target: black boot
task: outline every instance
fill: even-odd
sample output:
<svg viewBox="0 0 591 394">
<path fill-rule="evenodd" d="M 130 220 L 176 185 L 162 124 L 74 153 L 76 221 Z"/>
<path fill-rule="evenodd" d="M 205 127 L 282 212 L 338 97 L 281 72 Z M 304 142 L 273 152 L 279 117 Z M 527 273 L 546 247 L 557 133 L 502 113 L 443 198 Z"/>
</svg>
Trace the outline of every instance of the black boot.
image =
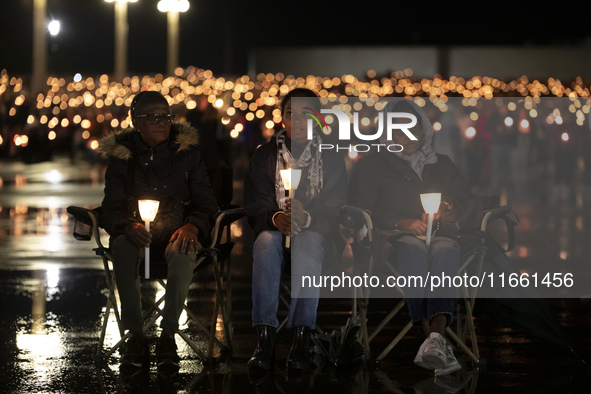
<svg viewBox="0 0 591 394">
<path fill-rule="evenodd" d="M 294 327 L 294 337 L 292 346 L 287 359 L 287 370 L 293 370 L 310 371 L 310 353 L 309 349 L 310 329 L 307 327 Z"/>
<path fill-rule="evenodd" d="M 266 371 L 269 371 L 273 369 L 275 358 L 275 338 L 276 330 L 274 327 L 265 325 L 255 326 L 257 331 L 257 344 L 253 355 L 247 365 L 249 369 L 258 369 Z"/>
</svg>

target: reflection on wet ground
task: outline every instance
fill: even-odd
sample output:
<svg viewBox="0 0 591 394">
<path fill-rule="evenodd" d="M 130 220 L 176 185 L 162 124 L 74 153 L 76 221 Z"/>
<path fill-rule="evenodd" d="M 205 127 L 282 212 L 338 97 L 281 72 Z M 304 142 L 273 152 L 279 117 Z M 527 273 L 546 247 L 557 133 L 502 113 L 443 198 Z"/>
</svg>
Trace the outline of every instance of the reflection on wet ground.
<svg viewBox="0 0 591 394">
<path fill-rule="evenodd" d="M 94 363 L 102 316 L 105 309 L 107 288 L 101 262 L 91 250 L 93 243 L 76 241 L 72 238 L 72 219 L 64 212 L 67 205 L 96 206 L 102 201 L 101 171 L 83 164 L 73 167 L 66 163 L 55 162 L 29 166 L 6 164 L 0 170 L 0 277 L 0 393 L 113 393 L 117 392 L 158 393 L 334 393 L 551 393 L 590 392 L 591 372 L 573 353 L 521 329 L 488 312 L 485 299 L 476 301 L 476 328 L 483 364 L 478 369 L 464 356 L 458 357 L 465 368 L 460 373 L 437 379 L 412 363 L 422 339 L 419 331 L 411 330 L 381 364 L 370 363 L 366 370 L 336 371 L 327 367 L 304 376 L 287 376 L 285 362 L 291 341 L 290 331 L 279 332 L 275 376 L 255 380 L 247 374 L 246 363 L 255 347 L 250 319 L 251 303 L 249 250 L 252 244 L 252 235 L 245 221 L 238 222 L 231 230 L 238 240 L 235 249 L 232 305 L 234 353 L 217 365 L 205 366 L 181 339 L 177 339 L 181 361 L 180 373 L 170 378 L 158 375 L 154 362 L 148 372 L 132 376 L 120 375 L 117 354 L 98 370 Z M 591 250 L 587 238 L 591 209 L 559 201 L 546 205 L 532 201 L 514 204 L 522 220 L 517 236 L 518 244 L 510 258 L 524 271 L 537 264 L 550 265 L 576 260 L 585 261 Z M 548 303 L 575 349 L 583 359 L 591 358 L 591 301 L 576 299 L 550 299 Z M 212 273 L 205 271 L 191 287 L 188 300 L 191 310 L 209 324 L 214 298 Z M 320 300 L 317 323 L 327 332 L 343 327 L 351 313 L 351 301 L 344 299 Z M 374 358 L 407 323 L 408 314 L 404 313 L 385 328 L 372 344 Z M 376 326 L 396 300 L 371 300 L 368 318 L 370 329 Z M 186 323 L 182 317 L 182 328 L 205 348 L 207 336 Z M 120 340 L 116 324 L 109 324 L 105 344 L 111 345 Z M 162 294 L 151 281 L 143 284 L 156 298 Z M 287 312 L 281 309 L 280 318 Z"/>
</svg>

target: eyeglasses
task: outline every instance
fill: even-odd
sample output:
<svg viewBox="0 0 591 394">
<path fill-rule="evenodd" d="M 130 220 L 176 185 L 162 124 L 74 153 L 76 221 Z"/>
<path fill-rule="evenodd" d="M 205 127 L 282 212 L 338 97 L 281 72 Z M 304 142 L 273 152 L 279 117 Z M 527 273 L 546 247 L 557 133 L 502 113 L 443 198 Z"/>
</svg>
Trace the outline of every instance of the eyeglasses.
<svg viewBox="0 0 591 394">
<path fill-rule="evenodd" d="M 170 125 L 175 118 L 175 115 L 170 114 L 164 115 L 151 114 L 148 114 L 144 115 L 139 115 L 135 117 L 140 118 L 145 117 L 147 121 L 150 125 L 156 125 L 162 121 L 162 123 L 166 125 Z"/>
</svg>

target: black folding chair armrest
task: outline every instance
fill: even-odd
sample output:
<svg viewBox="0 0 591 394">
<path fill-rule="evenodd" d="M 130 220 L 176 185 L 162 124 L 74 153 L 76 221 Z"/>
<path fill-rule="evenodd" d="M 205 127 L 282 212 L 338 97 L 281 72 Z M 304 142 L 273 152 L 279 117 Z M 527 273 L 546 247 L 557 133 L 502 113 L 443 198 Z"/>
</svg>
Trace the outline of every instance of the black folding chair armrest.
<svg viewBox="0 0 591 394">
<path fill-rule="evenodd" d="M 100 234 L 99 227 L 101 207 L 100 206 L 91 210 L 85 208 L 73 206 L 67 207 L 67 212 L 72 215 L 75 219 L 77 221 L 91 227 L 92 231 L 89 238 L 77 236 L 76 229 L 74 231 L 74 237 L 78 240 L 85 240 L 89 241 L 92 237 L 93 233 L 99 250 L 102 252 L 108 250 L 102 244 L 100 238 Z M 98 255 L 100 253 L 95 250 Z"/>
<path fill-rule="evenodd" d="M 220 224 L 221 228 L 225 227 L 230 224 L 248 215 L 245 209 L 235 205 L 235 208 L 228 209 L 221 211 L 218 215 L 222 217 Z"/>
<path fill-rule="evenodd" d="M 502 219 L 505 223 L 507 227 L 508 239 L 508 244 L 507 249 L 505 249 L 506 252 L 510 251 L 514 248 L 515 244 L 515 232 L 514 228 L 519 222 L 519 218 L 515 213 L 511 211 L 511 207 L 507 205 L 488 210 L 485 211 L 481 226 L 481 232 L 486 232 L 488 224 L 489 224 L 498 219 Z"/>
<path fill-rule="evenodd" d="M 221 230 L 232 223 L 246 216 L 247 214 L 246 209 L 238 207 L 226 210 L 222 210 L 217 213 L 215 217 L 215 224 L 213 229 L 210 248 L 214 247 L 218 244 L 222 234 Z"/>
<path fill-rule="evenodd" d="M 481 224 L 481 231 L 486 231 L 486 226 L 496 220 L 505 217 L 509 218 L 507 214 L 511 213 L 511 206 L 507 205 L 502 206 L 484 211 L 484 215 Z M 517 216 L 513 212 L 513 219 L 511 219 L 515 225 L 519 223 Z"/>
<path fill-rule="evenodd" d="M 371 242 L 372 236 L 372 231 L 373 227 L 371 217 L 371 213 L 369 210 L 363 209 L 357 207 L 344 205 L 339 210 L 339 224 L 343 226 L 346 230 L 351 230 L 356 233 L 365 225 L 368 230 L 369 239 Z"/>
<path fill-rule="evenodd" d="M 67 207 L 67 212 L 73 216 L 77 220 L 89 226 L 93 226 L 93 222 L 90 216 L 92 213 L 98 221 L 98 214 L 92 210 L 80 207 L 74 206 Z"/>
</svg>

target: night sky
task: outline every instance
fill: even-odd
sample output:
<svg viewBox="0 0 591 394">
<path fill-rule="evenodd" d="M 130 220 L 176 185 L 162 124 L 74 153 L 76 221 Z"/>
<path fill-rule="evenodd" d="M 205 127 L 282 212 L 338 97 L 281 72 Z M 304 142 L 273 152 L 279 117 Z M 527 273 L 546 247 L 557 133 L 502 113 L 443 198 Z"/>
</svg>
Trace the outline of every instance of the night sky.
<svg viewBox="0 0 591 394">
<path fill-rule="evenodd" d="M 588 21 L 591 2 L 582 8 L 577 2 L 552 2 L 552 8 L 542 8 L 539 1 L 496 1 L 486 4 L 482 2 L 430 1 L 300 1 L 190 0 L 191 8 L 181 16 L 180 66 L 192 65 L 213 70 L 217 74 L 246 72 L 248 50 L 255 47 L 325 45 L 434 45 L 441 46 L 464 45 L 551 45 L 566 46 L 591 45 L 591 26 Z M 53 74 L 90 73 L 111 73 L 113 69 L 114 31 L 114 5 L 103 0 L 47 0 L 49 14 L 61 22 L 62 30 L 57 37 L 48 36 L 48 70 Z M 157 10 L 158 0 L 140 0 L 129 5 L 129 71 L 136 73 L 164 72 L 166 67 L 167 16 Z M 12 74 L 29 73 L 31 69 L 33 0 L 1 0 L 0 19 L 0 69 L 5 68 Z"/>
</svg>

